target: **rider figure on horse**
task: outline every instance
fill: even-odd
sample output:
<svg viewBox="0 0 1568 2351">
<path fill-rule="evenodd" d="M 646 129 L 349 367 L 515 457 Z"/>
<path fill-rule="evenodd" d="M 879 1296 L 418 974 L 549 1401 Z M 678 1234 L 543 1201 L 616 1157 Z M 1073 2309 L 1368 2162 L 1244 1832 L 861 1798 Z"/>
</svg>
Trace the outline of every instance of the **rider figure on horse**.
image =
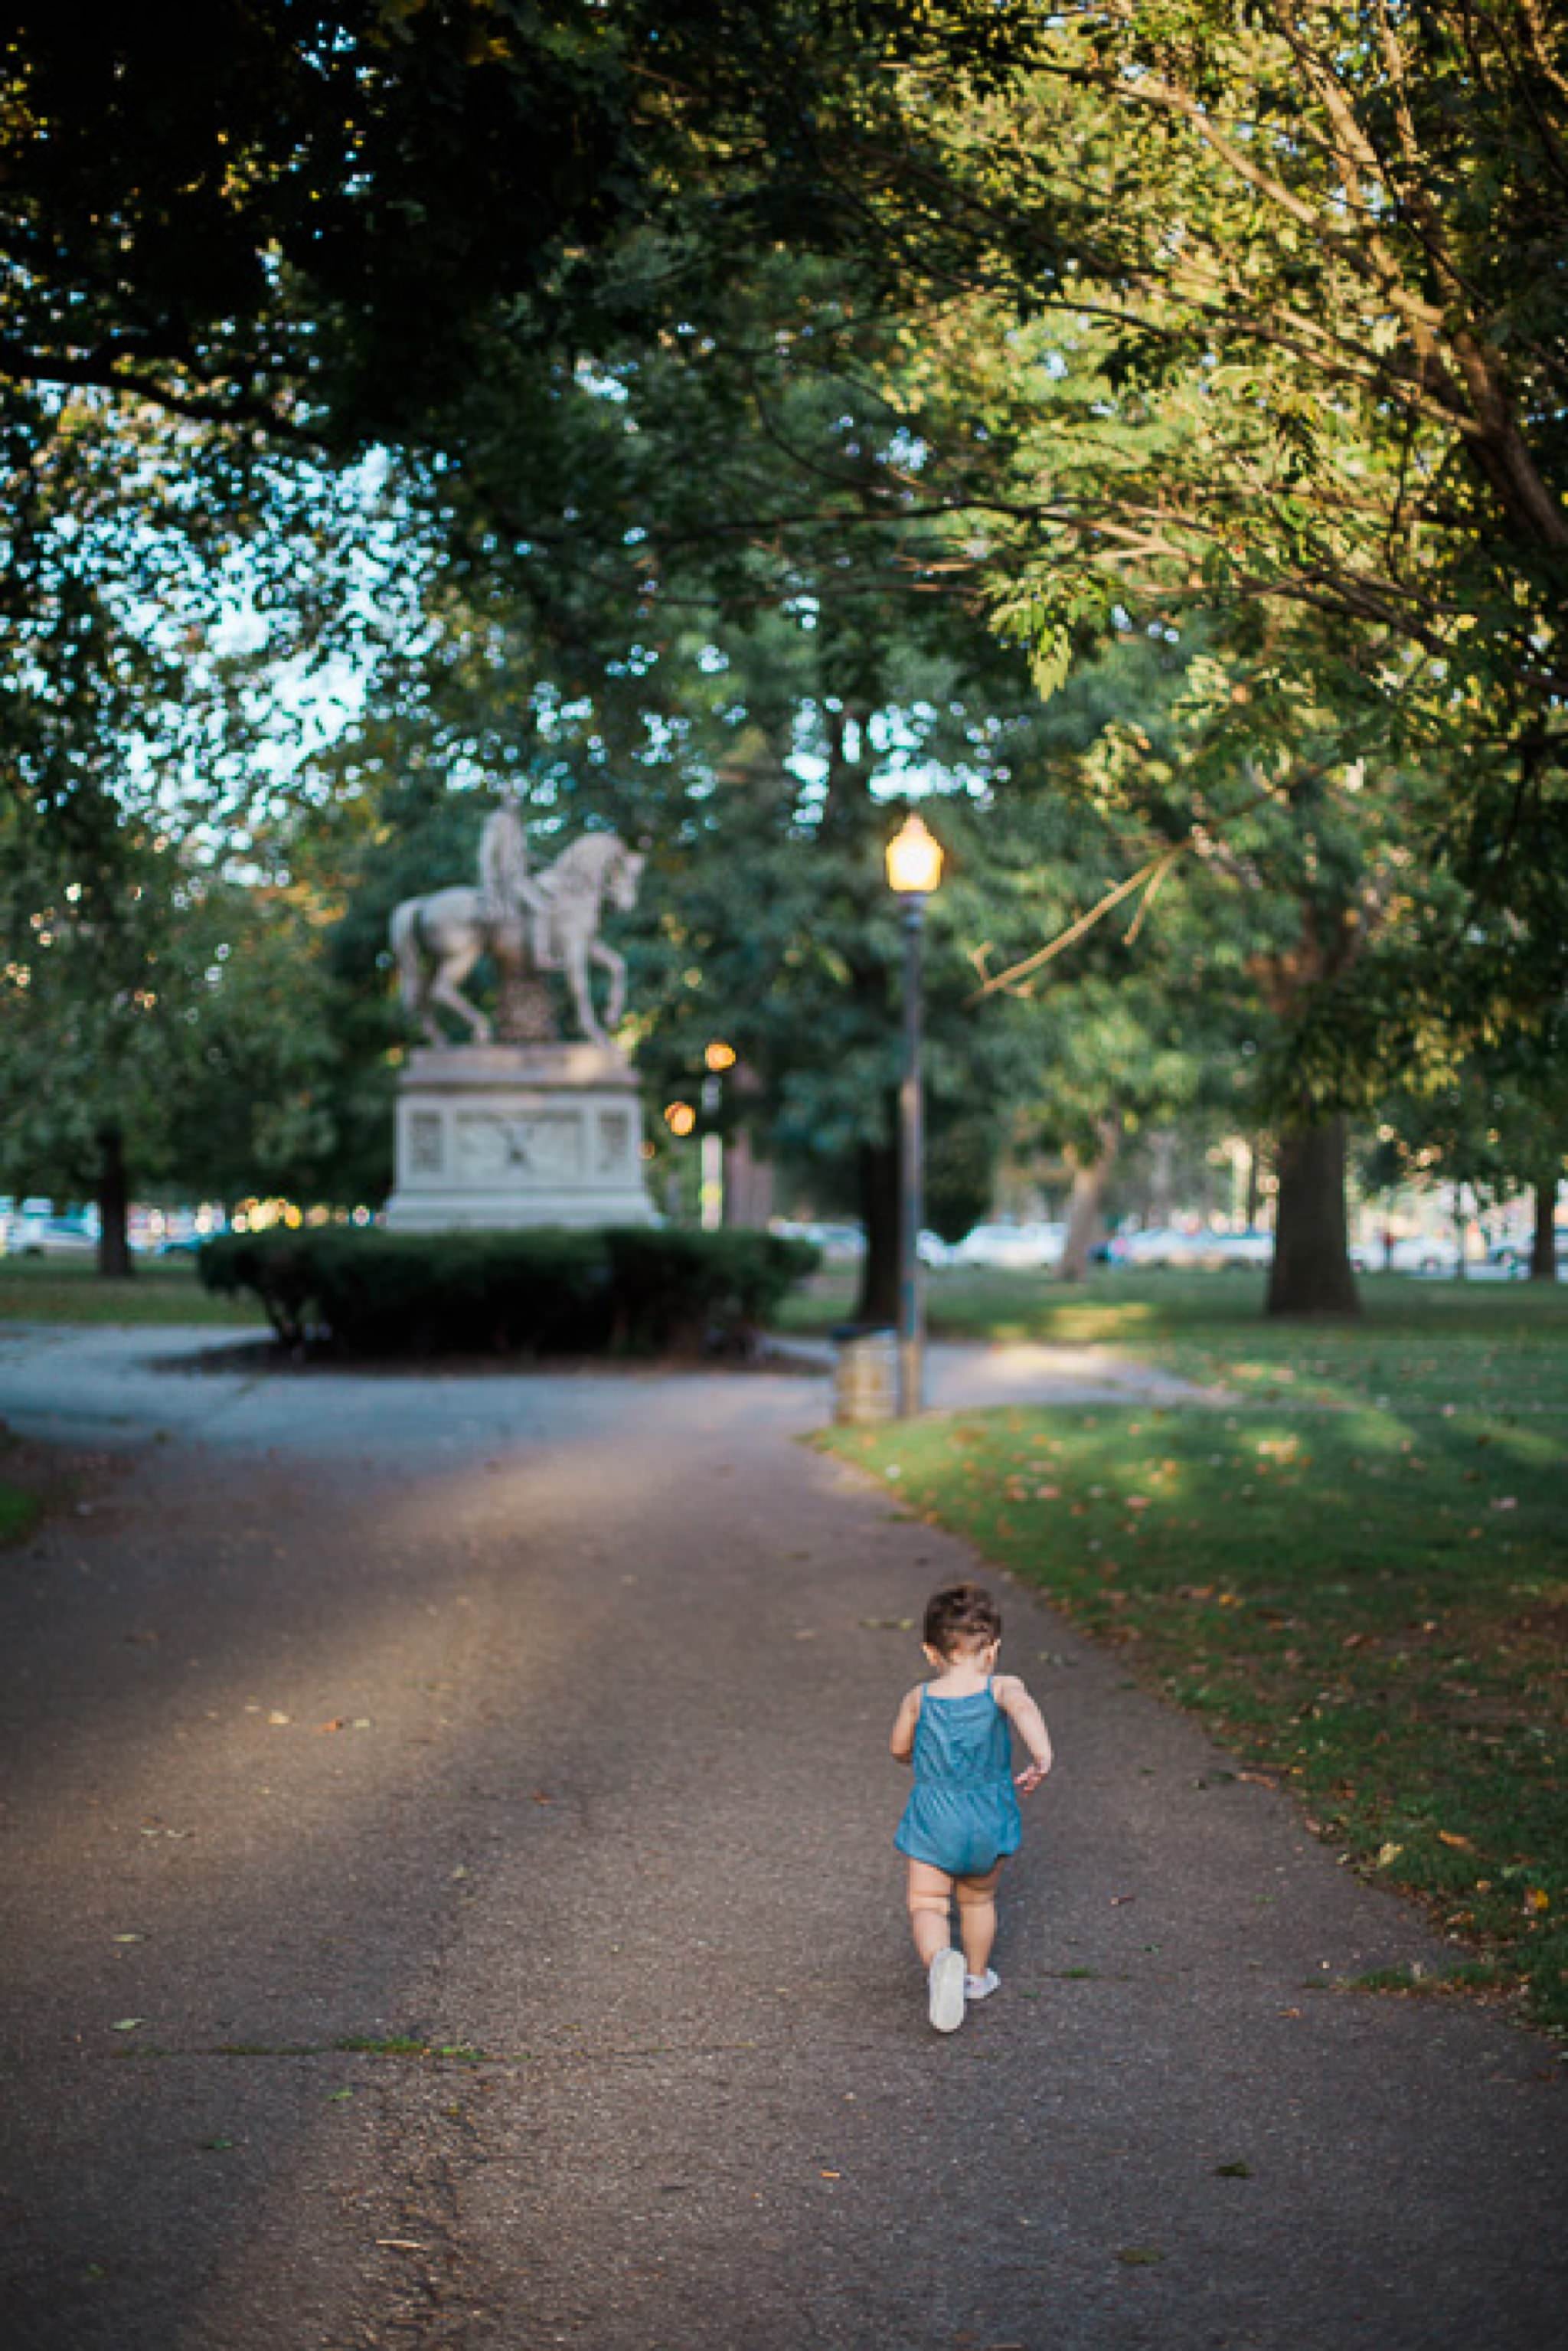
<svg viewBox="0 0 1568 2351">
<path fill-rule="evenodd" d="M 482 918 L 501 933 L 517 924 L 525 914 L 530 918 L 532 959 L 537 970 L 559 967 L 559 959 L 549 956 L 549 891 L 529 874 L 525 831 L 514 802 L 508 801 L 489 814 L 482 831 L 477 858 Z"/>
</svg>

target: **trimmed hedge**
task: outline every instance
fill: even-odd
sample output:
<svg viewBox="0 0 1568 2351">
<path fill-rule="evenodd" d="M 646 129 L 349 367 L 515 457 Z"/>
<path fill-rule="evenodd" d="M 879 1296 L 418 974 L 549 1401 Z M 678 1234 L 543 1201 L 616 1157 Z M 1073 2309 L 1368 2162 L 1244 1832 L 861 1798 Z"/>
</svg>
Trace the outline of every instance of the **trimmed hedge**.
<svg viewBox="0 0 1568 2351">
<path fill-rule="evenodd" d="M 619 1228 L 588 1231 L 553 1228 L 421 1235 L 325 1227 L 219 1236 L 203 1246 L 197 1260 L 203 1283 L 214 1292 L 254 1291 L 281 1341 L 292 1347 L 322 1339 L 349 1353 L 366 1356 L 487 1353 L 695 1352 L 706 1346 L 746 1346 L 794 1284 L 820 1261 L 810 1245 L 758 1232 Z"/>
</svg>

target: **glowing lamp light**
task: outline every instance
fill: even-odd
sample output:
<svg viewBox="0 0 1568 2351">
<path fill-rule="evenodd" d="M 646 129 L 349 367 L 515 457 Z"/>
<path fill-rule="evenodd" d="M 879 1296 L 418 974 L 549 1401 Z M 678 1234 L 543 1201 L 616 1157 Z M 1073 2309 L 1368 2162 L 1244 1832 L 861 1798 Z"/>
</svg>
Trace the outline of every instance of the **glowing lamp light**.
<svg viewBox="0 0 1568 2351">
<path fill-rule="evenodd" d="M 705 1059 L 707 1069 L 716 1074 L 728 1070 L 734 1066 L 737 1059 L 736 1050 L 725 1040 L 715 1040 L 706 1047 Z"/>
<path fill-rule="evenodd" d="M 666 1106 L 663 1113 L 665 1123 L 672 1134 L 678 1137 L 685 1137 L 692 1134 L 696 1124 L 696 1113 L 692 1104 L 683 1102 L 674 1102 Z"/>
<path fill-rule="evenodd" d="M 911 810 L 898 834 L 888 844 L 884 854 L 890 887 L 900 895 L 930 894 L 939 884 L 944 860 L 944 851 L 919 814 Z"/>
</svg>

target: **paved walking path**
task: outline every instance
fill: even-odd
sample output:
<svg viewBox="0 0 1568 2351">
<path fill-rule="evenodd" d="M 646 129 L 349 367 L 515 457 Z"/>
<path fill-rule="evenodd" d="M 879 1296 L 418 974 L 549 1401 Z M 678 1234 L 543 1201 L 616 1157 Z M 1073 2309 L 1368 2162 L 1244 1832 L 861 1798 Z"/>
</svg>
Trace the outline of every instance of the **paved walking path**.
<svg viewBox="0 0 1568 2351">
<path fill-rule="evenodd" d="M 904 1785 L 884 1738 L 918 1656 L 900 1623 L 971 1556 L 795 1438 L 821 1416 L 822 1386 L 802 1376 L 293 1377 L 134 1372 L 168 1333 L 11 1338 L 0 1347 L 0 1413 L 118 1455 L 36 1542 L 0 1556 L 5 1762 L 0 1931 L 5 1970 L 0 2232 L 10 2351 L 273 2351 L 397 2344 L 477 2351 L 835 2351 L 1249 2346 L 1270 2351 L 1537 2351 L 1559 2331 L 1564 2286 L 1565 2085 L 1547 2045 L 1461 2006 L 1380 2001 L 1332 1987 L 1374 1966 L 1445 1957 L 1407 1908 L 1342 1872 L 1294 1814 L 1020 1592 L 1008 1594 L 1009 1658 L 1038 1688 L 1061 1750 L 1005 1895 L 1000 1995 L 948 2042 L 929 2034 L 905 1942 L 891 1834 Z"/>
<path fill-rule="evenodd" d="M 407 1374 L 315 1372 L 313 1405 L 300 1409 L 300 1375 L 270 1372 L 252 1358 L 261 1335 L 195 1326 L 160 1329 L 0 1324 L 0 1411 L 24 1434 L 115 1447 L 138 1447 L 152 1435 L 201 1435 L 224 1443 L 342 1447 L 353 1430 L 382 1426 L 390 1384 L 407 1384 Z M 1220 1395 L 1109 1349 L 1033 1343 L 936 1343 L 928 1350 L 926 1383 L 930 1409 L 946 1410 L 1029 1403 L 1197 1403 Z M 622 1370 L 548 1374 L 441 1372 L 418 1382 L 423 1396 L 413 1414 L 424 1440 L 460 1437 L 494 1420 L 497 1398 L 549 1377 L 611 1401 L 660 1375 Z M 781 1342 L 782 1358 L 803 1376 L 827 1382 L 834 1356 L 829 1342 Z M 795 1397 L 800 1427 L 813 1427 L 829 1416 L 824 1386 Z M 319 1424 L 314 1404 L 330 1396 L 330 1409 Z"/>
</svg>

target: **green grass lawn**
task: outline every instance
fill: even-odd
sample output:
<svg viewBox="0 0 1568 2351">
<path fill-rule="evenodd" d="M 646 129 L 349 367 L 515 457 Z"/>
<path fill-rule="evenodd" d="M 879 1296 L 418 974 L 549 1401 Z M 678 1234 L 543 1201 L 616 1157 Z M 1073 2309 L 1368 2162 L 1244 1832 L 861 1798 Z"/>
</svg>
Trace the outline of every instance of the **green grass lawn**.
<svg viewBox="0 0 1568 2351">
<path fill-rule="evenodd" d="M 1006 1410 L 832 1433 L 822 1441 L 892 1482 L 910 1505 L 1040 1587 L 1093 1635 L 1119 1646 L 1138 1676 L 1194 1711 L 1239 1757 L 1296 1789 L 1312 1826 L 1366 1869 L 1421 1897 L 1472 1960 L 1465 1980 L 1521 1988 L 1535 2021 L 1568 2033 L 1568 1291 L 1383 1279 L 1366 1284 L 1367 1313 L 1355 1327 L 1266 1325 L 1258 1317 L 1259 1289 L 1240 1277 L 1108 1277 L 1078 1297 L 1016 1296 L 1004 1319 L 1017 1335 L 1100 1341 L 1234 1391 L 1245 1408 Z"/>
<path fill-rule="evenodd" d="M 265 1319 L 256 1301 L 214 1297 L 202 1287 L 189 1258 L 149 1259 L 130 1280 L 110 1280 L 99 1277 L 90 1260 L 0 1257 L 0 1321 L 75 1323 L 166 1325 L 187 1323 L 217 1326 L 265 1327 Z"/>
<path fill-rule="evenodd" d="M 40 1513 L 40 1503 L 32 1492 L 0 1475 L 0 1547 L 18 1541 L 29 1531 Z M 0 1454 L 0 1466 L 5 1458 Z"/>
</svg>

